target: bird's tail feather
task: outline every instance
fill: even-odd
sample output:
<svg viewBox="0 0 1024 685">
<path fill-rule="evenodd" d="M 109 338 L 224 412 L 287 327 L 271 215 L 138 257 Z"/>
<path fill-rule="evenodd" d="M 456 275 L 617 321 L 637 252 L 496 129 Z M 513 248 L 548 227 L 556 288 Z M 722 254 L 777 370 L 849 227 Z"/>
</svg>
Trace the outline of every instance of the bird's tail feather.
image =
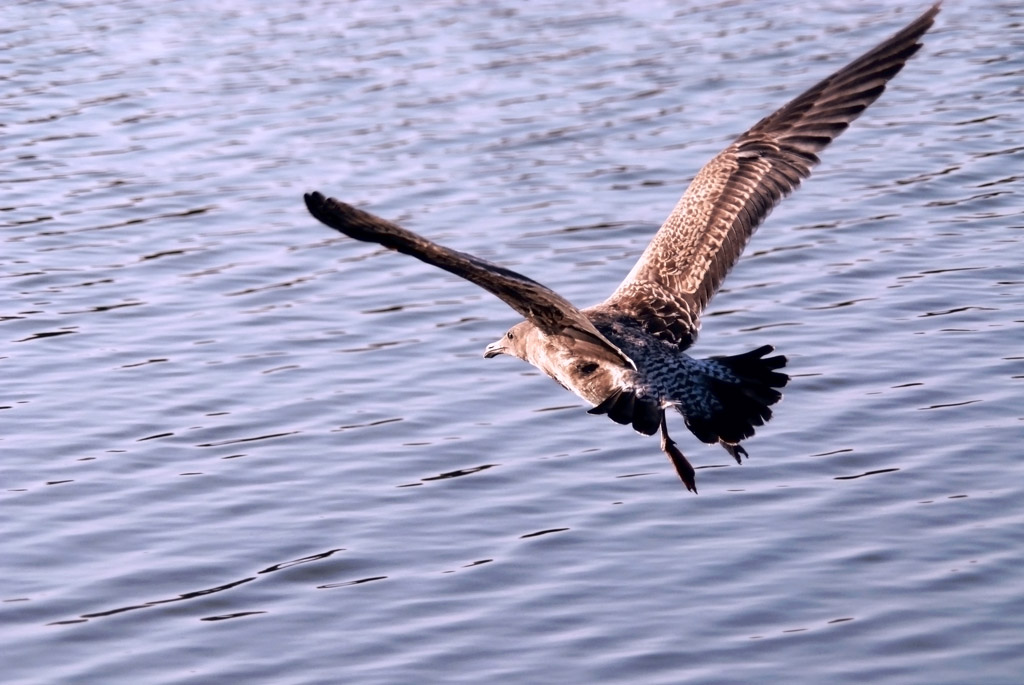
<svg viewBox="0 0 1024 685">
<path fill-rule="evenodd" d="M 705 378 L 706 386 L 714 400 L 702 411 L 691 411 L 682 407 L 687 426 L 699 440 L 712 444 L 721 442 L 727 445 L 735 445 L 754 434 L 755 428 L 767 422 L 773 416 L 770 407 L 782 398 L 780 390 L 789 382 L 789 376 L 778 371 L 788 363 L 785 356 L 765 357 L 775 349 L 771 345 L 766 345 L 741 355 L 713 357 L 706 361 L 719 365 L 724 373 L 707 374 Z"/>
</svg>

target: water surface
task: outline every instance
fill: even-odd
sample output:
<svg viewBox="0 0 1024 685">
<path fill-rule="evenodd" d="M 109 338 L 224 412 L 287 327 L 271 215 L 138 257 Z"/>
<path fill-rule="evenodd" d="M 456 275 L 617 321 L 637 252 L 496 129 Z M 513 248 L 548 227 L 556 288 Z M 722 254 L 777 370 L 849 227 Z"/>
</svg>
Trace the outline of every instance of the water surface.
<svg viewBox="0 0 1024 685">
<path fill-rule="evenodd" d="M 504 304 L 450 275 L 333 233 L 307 216 L 300 195 L 314 188 L 361 205 L 434 238 L 525 272 L 584 306 L 603 299 L 623 277 L 698 168 L 747 126 L 924 11 L 913 3 L 743 3 L 631 2 L 538 4 L 382 3 L 23 3 L 4 6 L 0 341 L 0 535 L 4 541 L 0 631 L 6 682 L 183 683 L 635 682 L 654 683 L 1017 683 L 1023 670 L 1024 392 L 1024 234 L 1021 11 L 1014 3 L 949 2 L 921 51 L 877 104 L 828 150 L 813 178 L 765 224 L 709 309 L 695 355 L 735 354 L 769 342 L 789 357 L 793 380 L 774 420 L 746 444 L 752 458 L 743 465 L 673 429 L 698 471 L 699 497 L 686 494 L 654 441 L 586 413 L 581 402 L 515 359 L 482 360 L 482 348 L 518 319 Z"/>
</svg>

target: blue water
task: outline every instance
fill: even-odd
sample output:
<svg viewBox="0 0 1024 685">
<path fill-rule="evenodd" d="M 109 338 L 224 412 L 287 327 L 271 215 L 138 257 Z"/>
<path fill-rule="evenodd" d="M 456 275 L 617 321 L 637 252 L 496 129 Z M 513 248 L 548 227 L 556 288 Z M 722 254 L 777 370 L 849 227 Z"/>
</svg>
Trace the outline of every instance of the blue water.
<svg viewBox="0 0 1024 685">
<path fill-rule="evenodd" d="M 708 312 L 694 355 L 734 354 L 768 343 L 789 357 L 793 379 L 773 421 L 746 444 L 752 458 L 739 467 L 722 450 L 697 444 L 678 421 L 672 431 L 698 470 L 699 497 L 685 492 L 656 442 L 586 412 L 582 402 L 516 359 L 482 360 L 483 347 L 519 319 L 500 301 L 446 273 L 331 232 L 307 215 L 300 195 L 314 189 L 360 205 L 440 241 L 523 271 L 584 306 L 602 300 L 623 277 L 697 169 L 734 136 L 810 84 L 889 35 L 926 7 L 923 3 L 686 3 L 216 3 L 7 3 L 0 11 L 3 87 L 0 262 L 0 643 L 4 683 L 850 683 L 1019 683 L 1024 673 L 1024 275 L 1023 12 L 1015 3 L 948 2 L 918 55 L 876 105 L 827 151 L 814 176 L 764 224 Z"/>
</svg>

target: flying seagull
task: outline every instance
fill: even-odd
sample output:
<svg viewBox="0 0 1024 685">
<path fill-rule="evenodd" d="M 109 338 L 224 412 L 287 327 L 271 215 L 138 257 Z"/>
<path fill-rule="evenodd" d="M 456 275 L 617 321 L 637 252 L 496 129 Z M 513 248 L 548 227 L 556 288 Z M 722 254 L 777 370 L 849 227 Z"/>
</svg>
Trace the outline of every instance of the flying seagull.
<svg viewBox="0 0 1024 685">
<path fill-rule="evenodd" d="M 304 195 L 308 210 L 319 221 L 355 239 L 376 243 L 453 273 L 489 291 L 525 318 L 485 349 L 484 356 L 511 355 L 530 363 L 593 406 L 588 413 L 602 414 L 647 436 L 660 432 L 661 445 L 687 489 L 696 493 L 694 469 L 668 434 L 665 411 L 673 408 L 683 415 L 687 428 L 702 442 L 722 445 L 739 464 L 747 453 L 740 443 L 768 420 L 790 377 L 780 371 L 787 363 L 785 356 L 767 356 L 775 350 L 768 344 L 743 354 L 696 359 L 684 353 L 696 341 L 701 313 L 761 222 L 780 200 L 808 177 L 821 151 L 884 92 L 887 83 L 921 47 L 919 39 L 931 27 L 941 5 L 937 3 L 901 31 L 757 123 L 702 168 L 625 279 L 605 302 L 581 310 L 546 286 L 509 269 L 435 243 L 378 216 L 316 192 Z"/>
</svg>

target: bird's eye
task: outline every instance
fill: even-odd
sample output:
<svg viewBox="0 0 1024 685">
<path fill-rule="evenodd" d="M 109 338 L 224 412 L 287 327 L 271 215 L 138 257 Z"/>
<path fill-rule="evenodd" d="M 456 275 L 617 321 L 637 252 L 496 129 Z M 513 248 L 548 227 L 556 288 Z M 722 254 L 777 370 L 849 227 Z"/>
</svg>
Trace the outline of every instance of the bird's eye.
<svg viewBox="0 0 1024 685">
<path fill-rule="evenodd" d="M 515 337 L 513 332 L 512 331 L 508 331 L 506 335 L 506 336 L 509 340 L 513 340 L 514 338 Z"/>
</svg>

